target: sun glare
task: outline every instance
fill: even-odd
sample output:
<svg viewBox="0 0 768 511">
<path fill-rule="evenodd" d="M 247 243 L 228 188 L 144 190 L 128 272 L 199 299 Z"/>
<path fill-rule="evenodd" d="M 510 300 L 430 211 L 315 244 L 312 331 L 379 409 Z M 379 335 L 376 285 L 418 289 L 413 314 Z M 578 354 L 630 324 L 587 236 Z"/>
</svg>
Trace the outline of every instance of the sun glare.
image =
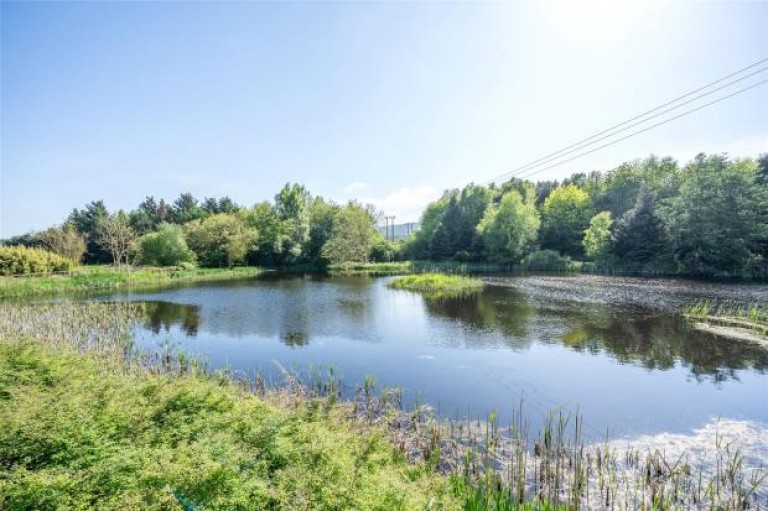
<svg viewBox="0 0 768 511">
<path fill-rule="evenodd" d="M 590 46 L 600 46 L 622 40 L 636 27 L 658 12 L 659 3 L 655 1 L 647 1 L 641 2 L 631 1 L 591 0 L 551 0 L 537 3 L 553 37 Z"/>
</svg>

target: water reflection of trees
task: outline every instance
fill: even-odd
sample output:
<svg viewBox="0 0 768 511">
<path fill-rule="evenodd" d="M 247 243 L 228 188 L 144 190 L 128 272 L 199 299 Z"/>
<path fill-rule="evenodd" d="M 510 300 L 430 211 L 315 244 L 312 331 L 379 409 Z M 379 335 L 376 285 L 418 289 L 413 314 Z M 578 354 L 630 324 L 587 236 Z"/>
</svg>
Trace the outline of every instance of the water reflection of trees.
<svg viewBox="0 0 768 511">
<path fill-rule="evenodd" d="M 481 345 L 501 342 L 509 347 L 517 349 L 526 348 L 535 341 L 530 332 L 530 323 L 536 312 L 535 308 L 528 303 L 523 293 L 510 288 L 489 287 L 482 293 L 460 298 L 424 301 L 430 315 L 460 322 L 468 334 L 466 342 L 471 342 L 473 348 Z M 490 338 L 486 335 L 475 334 L 501 333 L 503 337 Z"/>
<path fill-rule="evenodd" d="M 459 322 L 468 330 L 464 342 L 472 347 L 503 343 L 510 348 L 523 349 L 536 342 L 551 342 L 567 346 L 578 351 L 597 355 L 607 354 L 622 363 L 638 364 L 650 370 L 668 370 L 680 364 L 688 368 L 695 378 L 719 381 L 736 378 L 738 370 L 751 369 L 763 372 L 768 370 L 768 350 L 755 344 L 734 341 L 692 329 L 679 315 L 661 312 L 652 308 L 622 304 L 591 303 L 534 299 L 515 289 L 490 286 L 483 294 L 461 299 L 424 302 L 430 315 Z"/>
<path fill-rule="evenodd" d="M 196 306 L 167 302 L 150 302 L 148 328 L 157 334 L 163 327 L 167 332 L 171 325 L 178 324 L 187 335 L 196 336 L 200 328 L 207 333 L 239 338 L 253 335 L 279 339 L 288 346 L 299 347 L 309 344 L 312 336 L 335 336 L 363 340 L 370 339 L 373 331 L 371 324 L 375 307 L 372 303 L 370 280 L 362 278 L 350 278 L 336 277 L 332 279 L 296 275 L 266 278 L 259 282 L 251 282 L 247 285 L 222 283 L 194 296 Z"/>
<path fill-rule="evenodd" d="M 187 336 L 194 337 L 197 335 L 200 324 L 200 306 L 194 305 L 157 301 L 159 302 L 146 302 L 148 311 L 147 328 L 157 335 L 162 330 L 168 332 L 172 326 L 178 325 Z"/>
<path fill-rule="evenodd" d="M 689 368 L 693 376 L 699 379 L 707 377 L 718 381 L 735 378 L 737 370 L 752 368 L 761 372 L 768 369 L 768 350 L 755 344 L 735 341 L 694 330 L 680 316 L 648 310 L 623 310 L 609 306 L 602 306 L 599 311 L 577 312 L 564 315 L 567 328 L 560 339 L 562 343 L 580 351 L 607 352 L 621 362 L 639 364 L 646 368 L 664 370 L 674 367 L 677 362 Z"/>
</svg>

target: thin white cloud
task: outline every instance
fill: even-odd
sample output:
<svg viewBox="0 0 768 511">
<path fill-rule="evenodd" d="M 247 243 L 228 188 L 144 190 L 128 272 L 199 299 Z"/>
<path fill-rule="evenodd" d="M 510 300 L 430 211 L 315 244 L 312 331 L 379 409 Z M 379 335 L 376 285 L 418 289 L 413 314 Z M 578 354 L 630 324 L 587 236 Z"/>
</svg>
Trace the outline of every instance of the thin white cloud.
<svg viewBox="0 0 768 511">
<path fill-rule="evenodd" d="M 362 191 L 368 189 L 368 184 L 364 182 L 355 182 L 350 184 L 344 188 L 344 192 L 349 193 L 353 193 Z"/>
</svg>

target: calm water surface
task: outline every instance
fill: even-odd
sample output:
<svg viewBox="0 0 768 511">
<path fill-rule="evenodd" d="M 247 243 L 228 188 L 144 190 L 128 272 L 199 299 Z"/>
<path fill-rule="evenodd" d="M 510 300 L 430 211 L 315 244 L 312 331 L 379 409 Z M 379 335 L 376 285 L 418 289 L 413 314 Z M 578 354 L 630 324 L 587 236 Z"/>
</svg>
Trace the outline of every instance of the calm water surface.
<svg viewBox="0 0 768 511">
<path fill-rule="evenodd" d="M 350 389 L 366 375 L 375 375 L 379 385 L 403 387 L 409 403 L 416 396 L 433 404 L 444 415 L 481 417 L 495 409 L 502 419 L 521 401 L 535 429 L 547 411 L 560 408 L 582 412 L 588 434 L 596 438 L 609 430 L 614 437 L 684 432 L 702 427 L 717 418 L 748 421 L 764 428 L 768 423 L 768 348 L 690 330 L 677 312 L 682 305 L 704 298 L 766 303 L 768 286 L 711 284 L 676 280 L 655 280 L 585 276 L 489 276 L 486 291 L 470 299 L 435 302 L 409 292 L 387 289 L 388 278 L 285 276 L 117 296 L 150 303 L 150 322 L 136 334 L 142 345 L 172 341 L 216 367 L 226 366 L 251 373 L 259 372 L 279 381 L 279 367 L 334 366 Z"/>
</svg>

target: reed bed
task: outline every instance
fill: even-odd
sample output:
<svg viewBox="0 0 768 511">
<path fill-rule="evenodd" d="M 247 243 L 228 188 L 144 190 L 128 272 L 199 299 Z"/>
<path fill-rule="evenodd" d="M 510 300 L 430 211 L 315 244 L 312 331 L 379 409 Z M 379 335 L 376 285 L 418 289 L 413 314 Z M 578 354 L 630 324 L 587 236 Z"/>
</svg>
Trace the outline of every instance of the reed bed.
<svg viewBox="0 0 768 511">
<path fill-rule="evenodd" d="M 285 410 L 321 410 L 342 418 L 363 439 L 382 430 L 401 457 L 428 471 L 444 475 L 452 497 L 441 501 L 445 507 L 429 504 L 425 509 L 505 510 L 552 509 L 637 510 L 667 509 L 694 510 L 768 509 L 768 474 L 745 457 L 738 444 L 718 435 L 705 458 L 684 453 L 667 453 L 663 445 L 647 447 L 618 444 L 607 439 L 596 444 L 585 441 L 582 417 L 560 412 L 550 414 L 541 431 L 532 432 L 521 402 L 507 423 L 501 425 L 493 413 L 484 421 L 441 417 L 424 402 L 405 403 L 401 388 L 379 389 L 373 375 L 349 387 L 342 382 L 334 368 L 312 367 L 291 371 L 277 364 L 283 376 L 279 382 L 268 381 L 261 373 L 247 374 L 224 369 L 214 372 L 169 343 L 152 350 L 137 350 L 131 341 L 133 329 L 145 318 L 143 306 L 130 303 L 62 303 L 44 304 L 0 304 L 0 338 L 31 338 L 91 356 L 105 372 L 160 374 L 165 378 L 197 376 L 237 387 L 242 395 L 250 395 Z"/>
<path fill-rule="evenodd" d="M 704 300 L 685 307 L 682 312 L 686 317 L 707 323 L 745 329 L 768 337 L 768 306 L 755 303 L 749 304 L 726 302 L 717 303 L 710 300 Z"/>
<path fill-rule="evenodd" d="M 368 377 L 354 386 L 354 396 L 345 403 L 349 419 L 364 425 L 380 425 L 386 427 L 392 443 L 411 461 L 425 463 L 449 478 L 456 494 L 462 496 L 465 510 L 571 509 L 614 510 L 678 509 L 683 510 L 721 510 L 768 509 L 768 475 L 759 462 L 749 461 L 736 441 L 718 433 L 704 455 L 668 450 L 664 445 L 641 446 L 605 439 L 598 443 L 585 441 L 583 419 L 577 414 L 551 413 L 540 431 L 532 433 L 521 403 L 512 413 L 509 421 L 502 426 L 492 412 L 486 420 L 448 419 L 438 416 L 433 408 L 423 403 L 404 403 L 401 389 L 389 388 L 377 392 L 375 379 Z M 341 398 L 342 385 L 331 370 L 323 379 L 321 370 L 303 373 L 285 373 L 289 386 L 280 390 L 284 399 L 326 398 L 334 402 Z M 263 381 L 250 389 L 268 393 Z"/>
</svg>

